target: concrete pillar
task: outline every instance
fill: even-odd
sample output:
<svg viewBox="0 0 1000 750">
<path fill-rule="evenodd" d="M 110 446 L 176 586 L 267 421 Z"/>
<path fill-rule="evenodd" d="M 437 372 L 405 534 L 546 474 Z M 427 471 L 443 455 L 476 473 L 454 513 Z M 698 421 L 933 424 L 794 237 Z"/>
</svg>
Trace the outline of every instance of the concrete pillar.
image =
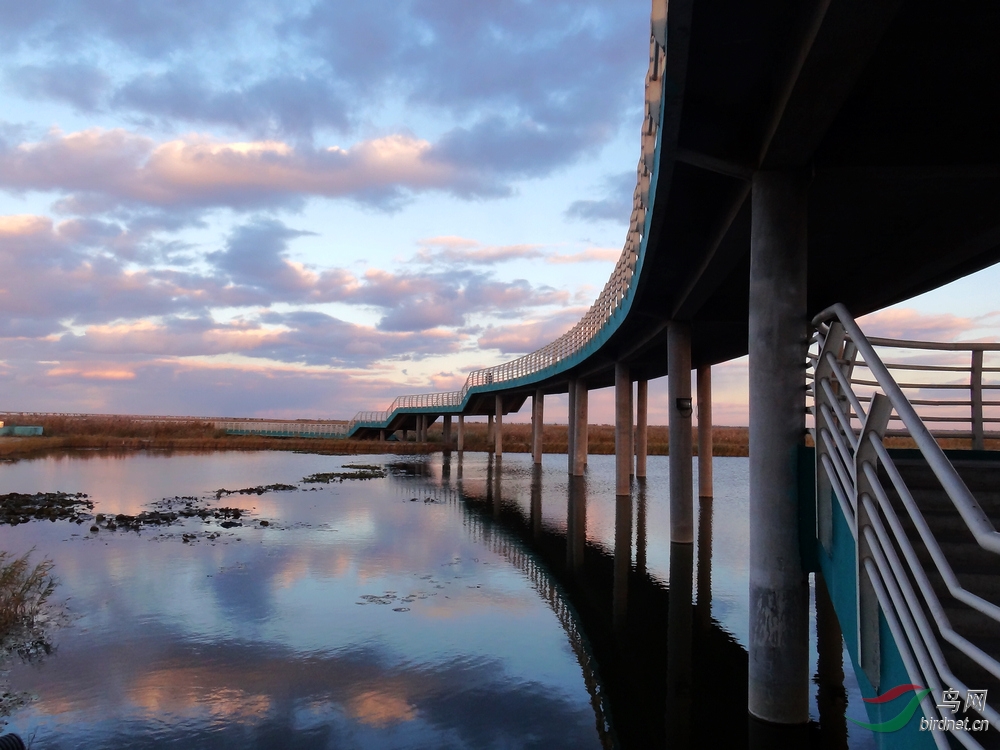
<svg viewBox="0 0 1000 750">
<path fill-rule="evenodd" d="M 798 453 L 805 434 L 805 366 L 807 350 L 807 209 L 805 180 L 791 172 L 759 171 L 753 177 L 749 314 L 750 592 L 749 604 L 750 626 L 748 707 L 751 715 L 770 723 L 805 724 L 809 719 L 808 581 L 800 560 L 798 526 Z"/>
<path fill-rule="evenodd" d="M 404 442 L 408 442 L 409 438 L 409 432 L 406 428 L 401 431 L 402 433 L 402 441 Z"/>
<path fill-rule="evenodd" d="M 460 452 L 464 451 L 465 431 L 464 415 L 460 414 L 458 417 L 457 438 L 457 450 Z"/>
<path fill-rule="evenodd" d="M 492 453 L 494 449 L 494 417 L 492 413 L 487 415 L 487 452 Z"/>
<path fill-rule="evenodd" d="M 635 451 L 636 453 L 635 442 L 634 418 L 635 408 L 635 401 L 634 388 L 630 379 L 627 391 L 628 397 L 628 407 L 629 423 L 628 438 L 629 442 L 628 446 L 629 466 L 630 478 L 635 478 Z"/>
<path fill-rule="evenodd" d="M 575 379 L 568 382 L 568 402 L 567 425 L 567 446 L 568 472 L 571 476 L 575 474 L 575 460 L 576 454 L 574 442 L 577 430 L 576 425 L 577 409 L 576 411 L 577 382 Z"/>
<path fill-rule="evenodd" d="M 443 416 L 443 441 L 445 451 L 450 451 L 452 444 L 452 417 L 449 413 Z"/>
<path fill-rule="evenodd" d="M 543 429 L 544 395 L 540 389 L 534 393 L 532 404 L 532 443 L 533 463 L 537 465 L 542 464 L 543 444 Z"/>
<path fill-rule="evenodd" d="M 694 530 L 693 513 L 692 436 L 691 363 L 691 332 L 689 323 L 672 320 L 668 328 L 668 363 L 669 475 L 670 503 L 670 539 L 676 543 L 692 543 Z"/>
<path fill-rule="evenodd" d="M 711 366 L 706 365 L 697 369 L 698 446 L 699 497 L 704 498 L 714 497 L 712 465 L 713 444 L 712 425 L 712 405 Z"/>
<path fill-rule="evenodd" d="M 616 495 L 625 496 L 630 494 L 630 480 L 632 461 L 632 444 L 631 383 L 628 365 L 619 362 L 615 364 L 615 409 Z"/>
<path fill-rule="evenodd" d="M 385 442 L 386 438 L 386 430 L 382 429 L 379 432 L 379 442 Z"/>
<path fill-rule="evenodd" d="M 426 442 L 427 434 L 427 416 L 422 414 L 417 416 L 417 441 L 421 443 Z"/>
<path fill-rule="evenodd" d="M 586 382 L 582 379 L 576 379 L 575 414 L 575 432 L 573 440 L 574 456 L 573 476 L 583 476 L 587 465 L 588 447 L 588 398 L 589 394 Z"/>
<path fill-rule="evenodd" d="M 648 380 L 639 380 L 636 387 L 636 432 L 635 442 L 636 448 L 635 473 L 637 478 L 645 478 L 647 473 L 648 419 Z"/>
<path fill-rule="evenodd" d="M 497 458 L 501 458 L 503 451 L 503 413 L 504 409 L 503 404 L 503 397 L 497 393 L 495 400 L 495 409 L 496 413 L 495 430 L 495 444 L 494 451 Z"/>
</svg>

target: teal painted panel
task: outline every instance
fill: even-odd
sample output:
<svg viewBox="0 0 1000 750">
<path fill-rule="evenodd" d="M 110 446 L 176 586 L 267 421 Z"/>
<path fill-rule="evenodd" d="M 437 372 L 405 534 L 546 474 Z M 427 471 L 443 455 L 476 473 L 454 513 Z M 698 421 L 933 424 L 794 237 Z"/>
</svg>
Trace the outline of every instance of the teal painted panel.
<svg viewBox="0 0 1000 750">
<path fill-rule="evenodd" d="M 43 426 L 23 426 L 9 425 L 0 428 L 0 436 L 43 436 Z"/>
<path fill-rule="evenodd" d="M 862 696 L 867 699 L 883 694 L 895 686 L 911 683 L 885 617 L 880 613 L 881 667 L 882 690 L 877 692 L 859 665 L 858 654 L 857 614 L 856 546 L 850 527 L 837 499 L 833 498 L 832 550 L 829 555 L 817 540 L 815 547 L 817 560 L 831 597 Z M 919 709 L 908 724 L 896 732 L 886 733 L 872 732 L 880 749 L 887 750 L 930 750 L 935 747 L 931 733 L 919 731 L 921 713 Z M 911 691 L 886 704 L 864 704 L 871 723 L 880 723 L 896 717 L 913 696 Z"/>
</svg>

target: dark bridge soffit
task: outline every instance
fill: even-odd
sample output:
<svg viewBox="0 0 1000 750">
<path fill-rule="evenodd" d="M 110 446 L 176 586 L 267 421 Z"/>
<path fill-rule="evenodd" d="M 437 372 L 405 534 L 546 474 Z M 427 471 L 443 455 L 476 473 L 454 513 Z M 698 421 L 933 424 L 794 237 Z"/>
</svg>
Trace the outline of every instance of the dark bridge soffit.
<svg viewBox="0 0 1000 750">
<path fill-rule="evenodd" d="M 749 224 L 748 178 L 754 168 L 803 168 L 811 172 L 809 309 L 812 313 L 837 300 L 859 315 L 923 292 L 1000 260 L 1000 80 L 1000 6 L 984 1 L 874 0 L 762 0 L 744 3 L 693 0 L 689 26 L 668 26 L 668 51 L 682 32 L 684 81 L 676 81 L 674 107 L 664 112 L 664 141 L 647 251 L 648 272 L 637 292 L 636 309 L 653 316 L 705 322 L 694 328 L 696 357 L 708 363 L 745 353 L 748 308 Z M 840 273 L 829 267 L 831 257 L 840 260 Z M 699 328 L 712 340 L 698 341 Z"/>
</svg>

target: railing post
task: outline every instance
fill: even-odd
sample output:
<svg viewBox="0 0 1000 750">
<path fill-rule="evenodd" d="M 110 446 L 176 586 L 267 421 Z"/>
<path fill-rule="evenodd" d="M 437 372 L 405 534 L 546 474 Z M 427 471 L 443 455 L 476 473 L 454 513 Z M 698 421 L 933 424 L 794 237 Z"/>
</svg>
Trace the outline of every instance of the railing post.
<svg viewBox="0 0 1000 750">
<path fill-rule="evenodd" d="M 984 353 L 982 349 L 973 349 L 972 356 L 970 379 L 972 435 L 972 450 L 985 450 L 985 437 L 983 407 L 983 388 L 982 384 L 983 370 L 983 357 Z"/>
<path fill-rule="evenodd" d="M 862 499 L 866 495 L 874 499 L 875 493 L 862 466 L 866 463 L 877 469 L 878 463 L 877 455 L 869 437 L 874 434 L 881 440 L 886 430 L 893 407 L 888 397 L 881 393 L 875 393 L 861 430 L 858 447 L 855 453 L 855 504 L 857 516 L 857 552 L 856 556 L 857 608 L 857 623 L 859 662 L 873 686 L 877 689 L 880 683 L 879 605 L 874 587 L 865 569 L 864 560 L 873 555 L 862 529 L 872 524 Z"/>
<path fill-rule="evenodd" d="M 832 551 L 833 504 L 832 495 L 832 484 L 822 464 L 822 456 L 829 454 L 829 450 L 820 433 L 824 429 L 831 432 L 838 427 L 834 424 L 828 424 L 822 414 L 821 405 L 827 402 L 826 394 L 821 385 L 824 380 L 830 380 L 832 384 L 836 384 L 827 355 L 829 353 L 836 359 L 841 354 L 846 338 L 846 332 L 839 321 L 832 321 L 819 353 L 819 358 L 814 369 L 813 388 L 815 447 L 815 491 L 816 513 L 816 534 L 827 553 Z"/>
</svg>

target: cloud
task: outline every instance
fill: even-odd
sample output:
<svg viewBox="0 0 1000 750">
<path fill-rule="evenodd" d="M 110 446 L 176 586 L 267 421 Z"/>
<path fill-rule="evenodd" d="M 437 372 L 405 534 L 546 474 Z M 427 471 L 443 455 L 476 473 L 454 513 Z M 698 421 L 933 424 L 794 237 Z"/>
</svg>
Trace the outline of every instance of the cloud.
<svg viewBox="0 0 1000 750">
<path fill-rule="evenodd" d="M 571 203 L 564 213 L 569 218 L 574 218 L 589 221 L 615 221 L 623 224 L 628 221 L 632 211 L 632 203 L 636 180 L 635 172 L 631 171 L 614 175 L 606 178 L 603 188 L 606 196 L 595 200 L 578 200 Z"/>
<path fill-rule="evenodd" d="M 960 338 L 964 334 L 977 327 L 975 321 L 950 314 L 927 314 L 911 308 L 889 308 L 866 315 L 857 321 L 867 336 L 928 341 L 952 341 Z"/>
<path fill-rule="evenodd" d="M 553 254 L 546 259 L 548 263 L 555 264 L 571 264 L 589 262 L 602 262 L 617 261 L 622 252 L 620 249 L 608 248 L 589 248 L 582 251 L 566 254 Z"/>
<path fill-rule="evenodd" d="M 313 72 L 279 73 L 250 82 L 223 87 L 210 85 L 200 70 L 175 68 L 163 73 L 143 75 L 132 79 L 116 90 L 109 103 L 113 108 L 131 110 L 160 119 L 166 124 L 176 121 L 229 126 L 260 136 L 293 135 L 308 137 L 320 126 L 346 132 L 350 127 L 347 104 L 337 90 L 331 77 Z"/>
<path fill-rule="evenodd" d="M 478 339 L 477 343 L 480 349 L 496 349 L 506 355 L 519 355 L 533 351 L 553 341 L 574 326 L 586 312 L 586 308 L 567 308 L 541 319 L 524 321 L 508 326 L 489 326 Z"/>
<path fill-rule="evenodd" d="M 196 135 L 161 143 L 125 130 L 94 128 L 67 134 L 55 130 L 40 142 L 18 144 L 0 143 L 0 188 L 13 192 L 54 191 L 72 194 L 63 207 L 83 211 L 107 210 L 116 206 L 137 204 L 159 208 L 197 208 L 229 207 L 240 210 L 295 204 L 310 196 L 338 197 L 390 208 L 412 193 L 433 190 L 469 195 L 489 189 L 473 170 L 466 170 L 431 157 L 432 144 L 410 136 L 392 135 L 358 143 L 347 148 L 333 147 L 319 149 L 303 146 L 296 148 L 280 141 L 222 142 Z"/>
<path fill-rule="evenodd" d="M 8 70 L 5 75 L 7 85 L 29 99 L 52 99 L 66 102 L 83 111 L 92 111 L 97 109 L 109 84 L 109 77 L 102 69 L 91 65 L 80 63 L 61 63 L 46 65 L 23 65 Z"/>
<path fill-rule="evenodd" d="M 431 264 L 441 262 L 466 265 L 492 265 L 502 262 L 540 257 L 544 255 L 537 245 L 484 246 L 474 240 L 453 236 L 444 236 L 419 240 L 420 249 L 415 257 L 419 262 Z"/>
</svg>

